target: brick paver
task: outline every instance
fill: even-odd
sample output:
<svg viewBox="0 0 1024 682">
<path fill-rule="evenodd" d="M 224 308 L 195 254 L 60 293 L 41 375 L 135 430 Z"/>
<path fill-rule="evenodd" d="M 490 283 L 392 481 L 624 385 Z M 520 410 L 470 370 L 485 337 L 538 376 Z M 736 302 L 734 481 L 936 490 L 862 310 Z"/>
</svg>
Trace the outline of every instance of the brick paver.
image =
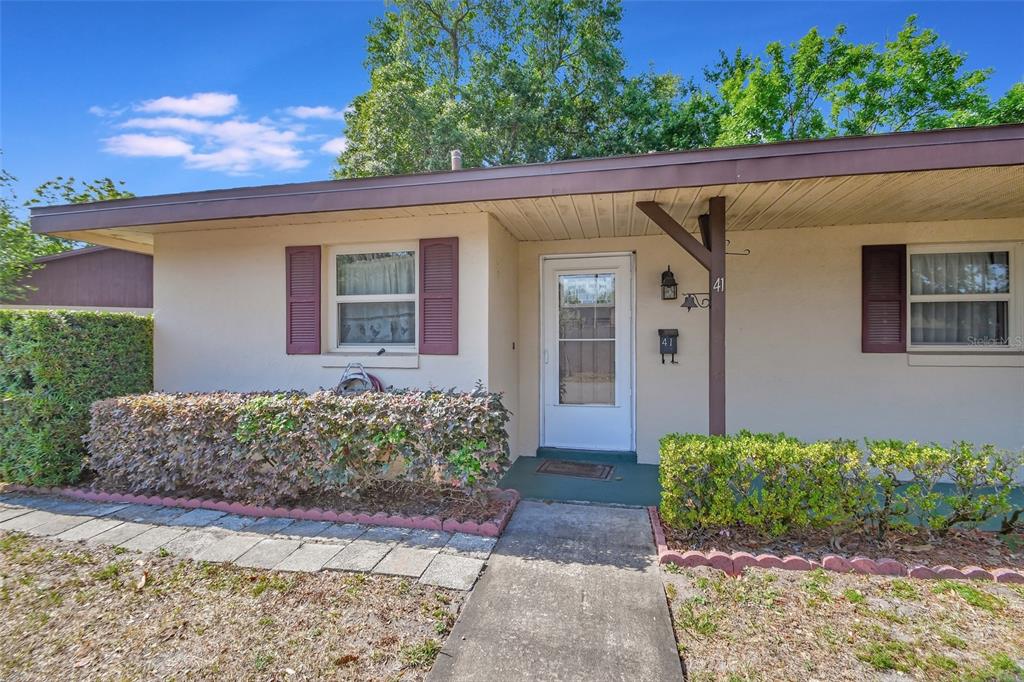
<svg viewBox="0 0 1024 682">
<path fill-rule="evenodd" d="M 221 563 L 235 561 L 264 539 L 260 536 L 237 533 L 231 533 L 199 551 L 192 557 L 196 560 Z"/>
<path fill-rule="evenodd" d="M 279 563 L 275 568 L 277 570 L 288 571 L 315 572 L 321 570 L 325 564 L 342 550 L 342 546 L 334 544 L 304 543 L 294 552 Z"/>
<path fill-rule="evenodd" d="M 197 559 L 199 553 L 225 538 L 224 533 L 216 533 L 204 528 L 199 530 L 190 530 L 167 542 L 163 545 L 163 549 L 172 554 L 186 558 Z"/>
<path fill-rule="evenodd" d="M 179 517 L 185 514 L 187 510 L 179 508 L 137 504 L 133 504 L 112 513 L 111 517 L 138 523 L 171 524 Z"/>
<path fill-rule="evenodd" d="M 261 517 L 251 525 L 247 527 L 246 532 L 252 533 L 273 534 L 283 532 L 285 528 L 295 523 L 293 519 L 274 517 Z"/>
<path fill-rule="evenodd" d="M 52 536 L 57 535 L 81 525 L 93 517 L 80 516 L 65 514 L 54 514 L 52 519 L 31 529 L 33 534 L 44 536 Z"/>
<path fill-rule="evenodd" d="M 423 549 L 411 547 L 403 547 L 399 546 L 390 551 L 372 570 L 372 572 L 389 575 L 395 575 L 419 578 L 427 567 L 438 553 L 439 549 Z"/>
<path fill-rule="evenodd" d="M 371 570 L 395 547 L 394 543 L 387 543 L 361 539 L 357 539 L 345 546 L 339 554 L 329 561 L 325 568 L 336 570 L 366 572 Z"/>
<path fill-rule="evenodd" d="M 225 516 L 224 512 L 198 508 L 189 511 L 173 520 L 174 525 L 180 526 L 199 527 L 209 526 L 219 519 Z"/>
<path fill-rule="evenodd" d="M 40 510 L 35 510 L 23 515 L 12 518 L 0 523 L 0 530 L 13 531 L 27 531 L 35 527 L 54 519 L 55 515 L 51 512 Z"/>
<path fill-rule="evenodd" d="M 112 529 L 124 523 L 117 519 L 101 517 L 102 518 L 92 518 L 76 526 L 57 535 L 57 540 L 74 541 L 87 540 Z"/>
<path fill-rule="evenodd" d="M 106 531 L 100 533 L 87 540 L 87 544 L 91 544 L 117 546 L 149 530 L 156 528 L 156 526 L 148 524 L 126 521 Z"/>
<path fill-rule="evenodd" d="M 485 560 L 488 558 L 498 539 L 488 537 L 478 536 L 462 533 L 455 533 L 441 551 L 446 554 L 456 554 L 462 556 Z"/>
<path fill-rule="evenodd" d="M 144 552 L 153 551 L 182 535 L 186 532 L 184 528 L 156 526 L 118 545 L 126 549 Z"/>
<path fill-rule="evenodd" d="M 297 550 L 303 544 L 297 540 L 277 538 L 268 538 L 260 541 L 240 557 L 234 561 L 235 564 L 244 567 L 268 569 L 272 569 Z"/>
<path fill-rule="evenodd" d="M 422 583 L 458 590 L 468 590 L 472 588 L 484 565 L 484 560 L 459 555 L 439 553 L 433 559 L 420 578 Z"/>
<path fill-rule="evenodd" d="M 28 509 L 15 507 L 17 508 L 6 508 L 0 509 L 0 524 L 10 519 L 30 513 Z"/>
<path fill-rule="evenodd" d="M 280 533 L 292 537 L 306 537 L 310 538 L 318 536 L 326 530 L 331 524 L 327 522 L 303 520 L 304 521 L 295 521 Z"/>
<path fill-rule="evenodd" d="M 199 561 L 233 563 L 239 567 L 310 572 L 324 570 L 369 572 L 418 578 L 423 583 L 461 590 L 471 589 L 494 545 L 494 540 L 465 534 L 415 529 L 308 521 L 271 517 L 255 518 L 204 509 L 184 509 L 141 504 L 119 505 L 87 502 L 46 495 L 0 494 L 0 531 L 23 532 L 40 536 L 52 536 L 61 541 L 121 547 L 130 551 L 151 552 L 159 549 Z"/>
</svg>

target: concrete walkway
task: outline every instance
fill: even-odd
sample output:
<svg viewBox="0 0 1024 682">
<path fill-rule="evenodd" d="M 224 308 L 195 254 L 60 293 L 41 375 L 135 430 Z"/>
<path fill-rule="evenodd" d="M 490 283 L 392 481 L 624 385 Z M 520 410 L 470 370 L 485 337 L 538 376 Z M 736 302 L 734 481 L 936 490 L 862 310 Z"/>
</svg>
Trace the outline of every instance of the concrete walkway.
<svg viewBox="0 0 1024 682">
<path fill-rule="evenodd" d="M 682 673 L 670 618 L 656 560 L 649 520 L 646 510 L 522 501 L 488 562 L 488 569 L 474 590 L 427 679 L 436 682 L 442 680 L 682 680 Z"/>
<path fill-rule="evenodd" d="M 291 571 L 339 570 L 405 576 L 427 584 L 454 589 L 471 590 L 494 546 L 494 539 L 466 534 L 272 518 L 245 517 L 204 509 L 185 509 L 144 505 L 122 505 L 85 502 L 53 496 L 10 493 L 0 495 L 0 531 L 19 532 L 65 540 L 120 547 L 141 552 L 162 551 L 199 561 L 230 563 L 244 567 Z"/>
</svg>

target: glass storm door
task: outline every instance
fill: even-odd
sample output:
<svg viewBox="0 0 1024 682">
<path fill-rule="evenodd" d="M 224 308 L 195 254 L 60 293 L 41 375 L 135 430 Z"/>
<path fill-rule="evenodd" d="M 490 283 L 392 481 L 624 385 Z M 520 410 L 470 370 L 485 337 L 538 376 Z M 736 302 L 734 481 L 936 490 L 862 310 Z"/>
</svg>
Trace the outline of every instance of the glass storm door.
<svg viewBox="0 0 1024 682">
<path fill-rule="evenodd" d="M 632 333 L 632 258 L 627 255 L 549 259 L 542 261 L 542 336 L 543 408 L 542 445 L 550 447 L 629 451 L 633 449 Z"/>
</svg>

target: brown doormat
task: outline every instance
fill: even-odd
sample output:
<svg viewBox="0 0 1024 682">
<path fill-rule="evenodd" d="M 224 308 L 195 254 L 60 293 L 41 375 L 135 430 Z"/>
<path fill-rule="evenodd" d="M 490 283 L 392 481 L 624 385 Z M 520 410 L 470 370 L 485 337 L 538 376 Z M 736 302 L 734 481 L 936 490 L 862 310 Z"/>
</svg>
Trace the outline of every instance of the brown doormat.
<svg viewBox="0 0 1024 682">
<path fill-rule="evenodd" d="M 601 480 L 607 480 L 611 477 L 614 467 L 610 465 L 588 463 L 554 459 L 545 459 L 536 470 L 538 473 L 586 478 Z"/>
</svg>

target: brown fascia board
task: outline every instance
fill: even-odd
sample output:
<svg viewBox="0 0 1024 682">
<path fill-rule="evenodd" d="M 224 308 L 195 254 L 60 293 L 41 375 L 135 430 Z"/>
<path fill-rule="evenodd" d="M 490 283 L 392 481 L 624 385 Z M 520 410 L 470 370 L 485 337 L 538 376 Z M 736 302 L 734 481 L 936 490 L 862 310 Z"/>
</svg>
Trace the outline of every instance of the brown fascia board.
<svg viewBox="0 0 1024 682">
<path fill-rule="evenodd" d="M 90 246 L 69 250 L 35 258 L 34 263 L 43 263 L 86 255 L 87 254 L 110 250 L 110 247 L 102 246 Z"/>
<path fill-rule="evenodd" d="M 365 209 L 387 208 L 564 195 L 633 191 L 840 176 L 1024 164 L 1024 124 L 801 141 L 508 166 L 394 176 L 275 185 L 152 196 L 92 203 L 32 208 L 32 228 L 39 234 L 195 221 Z"/>
</svg>

